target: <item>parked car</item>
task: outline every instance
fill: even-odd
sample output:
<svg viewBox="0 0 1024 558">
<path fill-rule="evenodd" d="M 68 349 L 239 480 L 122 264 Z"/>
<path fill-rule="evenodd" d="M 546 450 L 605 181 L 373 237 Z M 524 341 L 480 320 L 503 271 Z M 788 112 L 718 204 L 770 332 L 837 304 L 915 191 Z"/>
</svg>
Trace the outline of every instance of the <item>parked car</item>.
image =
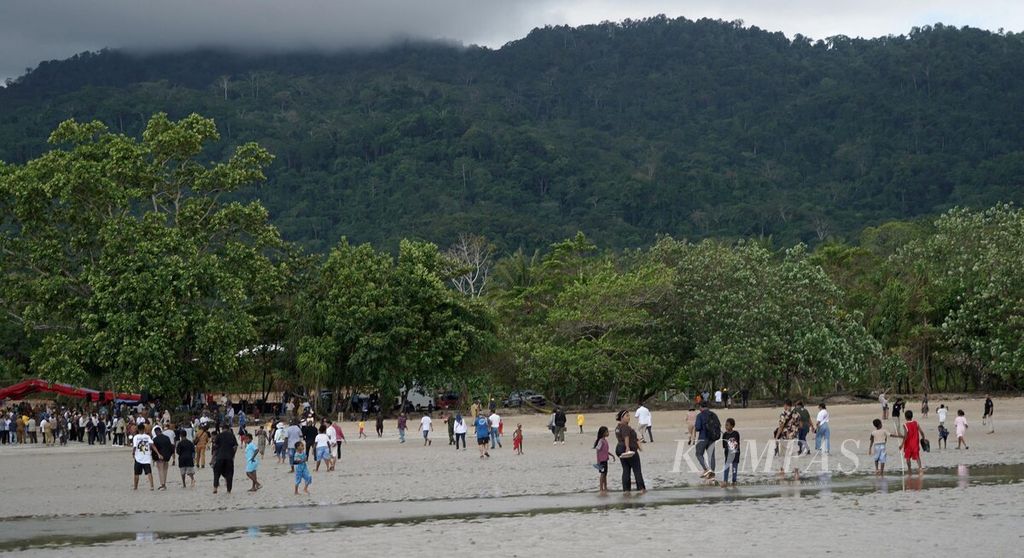
<svg viewBox="0 0 1024 558">
<path fill-rule="evenodd" d="M 437 406 L 432 396 L 428 394 L 426 390 L 420 386 L 416 386 L 407 392 L 406 399 L 405 411 L 408 412 L 413 410 L 420 411 L 424 410 L 429 411 L 433 411 Z M 395 406 L 396 409 L 401 406 L 402 397 L 399 396 Z"/>
<path fill-rule="evenodd" d="M 513 391 L 503 403 L 504 407 L 521 407 L 524 401 L 536 406 L 545 406 L 547 402 L 544 396 L 530 390 Z"/>
<path fill-rule="evenodd" d="M 455 392 L 446 392 L 437 396 L 437 408 L 444 409 L 456 408 L 459 406 L 460 398 L 459 394 Z"/>
</svg>

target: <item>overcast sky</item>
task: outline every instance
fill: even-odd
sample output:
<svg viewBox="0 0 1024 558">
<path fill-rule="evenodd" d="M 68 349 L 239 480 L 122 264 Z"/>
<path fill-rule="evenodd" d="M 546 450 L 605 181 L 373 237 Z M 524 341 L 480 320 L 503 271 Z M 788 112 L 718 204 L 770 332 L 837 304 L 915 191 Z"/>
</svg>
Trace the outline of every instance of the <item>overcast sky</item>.
<svg viewBox="0 0 1024 558">
<path fill-rule="evenodd" d="M 384 44 L 402 37 L 443 38 L 495 47 L 525 35 L 530 29 L 547 24 L 581 24 L 665 14 L 671 17 L 739 19 L 769 30 L 780 30 L 791 36 L 798 32 L 816 39 L 838 34 L 869 37 L 908 32 L 912 26 L 938 22 L 1020 32 L 1024 27 L 1024 0 L 545 0 L 0 0 L 0 80 L 20 75 L 43 60 L 65 58 L 81 51 L 112 47 L 140 50 L 178 49 L 199 46 L 223 46 L 250 49 L 340 48 Z"/>
</svg>

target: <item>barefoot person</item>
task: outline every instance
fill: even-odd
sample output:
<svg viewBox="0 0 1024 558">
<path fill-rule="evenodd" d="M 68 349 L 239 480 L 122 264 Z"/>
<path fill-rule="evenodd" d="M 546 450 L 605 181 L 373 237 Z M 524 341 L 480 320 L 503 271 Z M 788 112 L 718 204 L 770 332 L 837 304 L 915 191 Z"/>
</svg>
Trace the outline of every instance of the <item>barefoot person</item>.
<svg viewBox="0 0 1024 558">
<path fill-rule="evenodd" d="M 721 435 L 720 423 L 716 414 L 709 410 L 707 401 L 702 399 L 700 406 L 701 411 L 697 416 L 695 422 L 696 444 L 695 451 L 698 462 L 703 469 L 702 478 L 713 479 L 715 475 L 715 443 Z M 709 459 L 705 462 L 705 453 Z"/>
<path fill-rule="evenodd" d="M 906 421 L 903 425 L 904 435 L 903 439 L 900 445 L 906 465 L 906 469 L 905 473 L 910 473 L 912 469 L 911 465 L 912 461 L 916 461 L 918 466 L 918 474 L 924 473 L 920 453 L 921 428 L 915 419 L 913 421 L 913 411 L 907 410 L 904 414 Z"/>
<path fill-rule="evenodd" d="M 183 488 L 186 488 L 186 476 L 191 479 L 191 486 L 195 488 L 195 460 L 196 448 L 193 442 L 189 440 L 185 435 L 180 437 L 176 437 L 177 441 L 175 451 Z"/>
<path fill-rule="evenodd" d="M 259 490 L 263 486 L 258 482 L 257 473 L 260 459 L 259 446 L 253 439 L 251 435 L 246 432 L 242 436 L 242 441 L 245 445 L 246 475 L 252 482 L 252 487 L 247 491 L 252 492 Z"/>
<path fill-rule="evenodd" d="M 609 434 L 608 427 L 602 426 L 598 430 L 596 439 L 593 448 L 596 452 L 596 460 L 595 467 L 599 474 L 599 493 L 606 494 L 608 490 L 607 480 L 608 464 L 610 456 L 610 448 L 608 440 Z"/>
<path fill-rule="evenodd" d="M 888 437 L 888 433 L 883 427 L 883 422 L 879 419 L 874 419 L 872 423 L 874 427 L 869 440 L 869 455 L 873 455 L 875 466 L 875 474 L 878 476 L 884 476 L 884 472 L 887 455 L 886 454 L 886 446 Z"/>
<path fill-rule="evenodd" d="M 174 454 L 174 447 L 169 437 L 162 431 L 161 427 L 158 426 L 153 429 L 155 436 L 153 439 L 153 444 L 154 464 L 157 470 L 160 482 L 158 490 L 166 490 L 166 480 L 169 464 Z"/>
<path fill-rule="evenodd" d="M 965 413 L 961 408 L 957 412 L 957 416 L 955 420 L 955 426 L 957 438 L 957 445 L 956 449 L 961 449 L 961 445 L 965 449 L 969 449 L 965 437 L 968 428 L 968 424 Z"/>
<path fill-rule="evenodd" d="M 214 494 L 218 493 L 221 476 L 224 479 L 227 492 L 230 494 L 232 488 L 234 469 L 234 458 L 238 447 L 238 443 L 232 431 L 230 425 L 224 425 L 214 439 L 212 450 L 213 452 Z"/>
<path fill-rule="evenodd" d="M 627 493 L 631 492 L 632 486 L 631 477 L 635 479 L 637 490 L 641 493 L 647 492 L 642 474 L 640 456 L 639 457 L 640 447 L 636 431 L 629 426 L 630 413 L 624 409 L 618 412 L 616 418 L 618 422 L 615 431 L 617 441 L 616 454 L 622 467 L 622 479 L 623 491 Z"/>
<path fill-rule="evenodd" d="M 984 404 L 982 424 L 989 426 L 989 434 L 994 433 L 994 404 L 989 394 L 986 394 L 986 398 Z"/>
<path fill-rule="evenodd" d="M 144 426 L 132 439 L 133 454 L 134 462 L 134 479 L 133 490 L 137 490 L 140 476 L 144 473 L 148 478 L 151 490 L 154 490 L 154 482 L 152 474 L 152 448 L 153 440 L 146 432 Z"/>
<path fill-rule="evenodd" d="M 303 443 L 301 440 L 295 443 L 293 454 L 290 461 L 295 473 L 295 479 L 294 494 L 298 494 L 299 485 L 304 482 L 304 492 L 309 495 L 309 486 L 313 480 L 307 464 L 308 456 Z"/>
</svg>

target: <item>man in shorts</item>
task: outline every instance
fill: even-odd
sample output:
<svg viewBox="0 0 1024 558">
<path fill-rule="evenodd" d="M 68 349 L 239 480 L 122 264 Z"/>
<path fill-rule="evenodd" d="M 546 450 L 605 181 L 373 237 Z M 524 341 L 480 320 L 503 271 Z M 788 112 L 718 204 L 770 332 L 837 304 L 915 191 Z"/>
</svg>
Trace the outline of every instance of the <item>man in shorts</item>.
<svg viewBox="0 0 1024 558">
<path fill-rule="evenodd" d="M 481 411 L 477 417 L 475 423 L 476 436 L 481 458 L 489 457 L 488 446 L 490 439 L 490 431 L 491 427 L 490 422 Z"/>
<path fill-rule="evenodd" d="M 175 451 L 183 488 L 186 488 L 186 475 L 191 479 L 191 486 L 195 488 L 195 462 L 196 448 L 193 442 L 186 436 L 178 436 Z"/>
<path fill-rule="evenodd" d="M 136 435 L 132 438 L 132 442 L 134 463 L 134 479 L 133 490 L 137 490 L 140 476 L 144 473 L 148 478 L 151 490 L 155 489 L 152 473 L 152 450 L 153 440 L 147 433 L 146 427 L 142 427 Z"/>
<path fill-rule="evenodd" d="M 432 430 L 432 420 L 429 415 L 429 413 L 425 413 L 421 419 L 421 429 L 424 441 L 424 446 L 431 445 L 432 442 L 429 437 L 430 433 Z"/>
</svg>

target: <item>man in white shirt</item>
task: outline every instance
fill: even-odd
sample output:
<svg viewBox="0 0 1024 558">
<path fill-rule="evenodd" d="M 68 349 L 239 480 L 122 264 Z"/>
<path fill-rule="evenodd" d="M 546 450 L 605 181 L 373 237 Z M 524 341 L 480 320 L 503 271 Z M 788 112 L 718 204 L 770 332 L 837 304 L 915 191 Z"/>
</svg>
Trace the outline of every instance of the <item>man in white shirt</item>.
<svg viewBox="0 0 1024 558">
<path fill-rule="evenodd" d="M 501 423 L 501 417 L 494 411 L 488 418 L 490 425 L 490 433 L 491 449 L 495 449 L 495 445 L 500 448 L 502 445 L 500 439 L 500 433 L 499 431 Z"/>
<path fill-rule="evenodd" d="M 635 417 L 637 418 L 642 441 L 649 441 L 653 444 L 652 421 L 651 411 L 642 403 L 641 403 L 635 413 Z"/>
<path fill-rule="evenodd" d="M 153 440 L 147 433 L 146 429 L 142 428 L 139 433 L 132 437 L 132 441 L 134 464 L 134 479 L 133 490 L 137 490 L 140 475 L 144 474 L 148 477 L 151 491 L 155 489 L 152 473 L 152 448 Z"/>
<path fill-rule="evenodd" d="M 432 420 L 428 414 L 424 414 L 424 415 L 421 419 L 421 429 L 424 441 L 424 447 L 433 444 L 429 437 L 429 435 L 432 430 Z"/>
<path fill-rule="evenodd" d="M 948 410 L 943 403 L 937 411 L 937 414 L 940 426 L 944 426 L 947 416 Z"/>
<path fill-rule="evenodd" d="M 721 409 L 723 401 L 722 395 L 722 391 L 720 390 L 716 390 L 714 394 L 715 402 L 717 407 Z"/>
</svg>

